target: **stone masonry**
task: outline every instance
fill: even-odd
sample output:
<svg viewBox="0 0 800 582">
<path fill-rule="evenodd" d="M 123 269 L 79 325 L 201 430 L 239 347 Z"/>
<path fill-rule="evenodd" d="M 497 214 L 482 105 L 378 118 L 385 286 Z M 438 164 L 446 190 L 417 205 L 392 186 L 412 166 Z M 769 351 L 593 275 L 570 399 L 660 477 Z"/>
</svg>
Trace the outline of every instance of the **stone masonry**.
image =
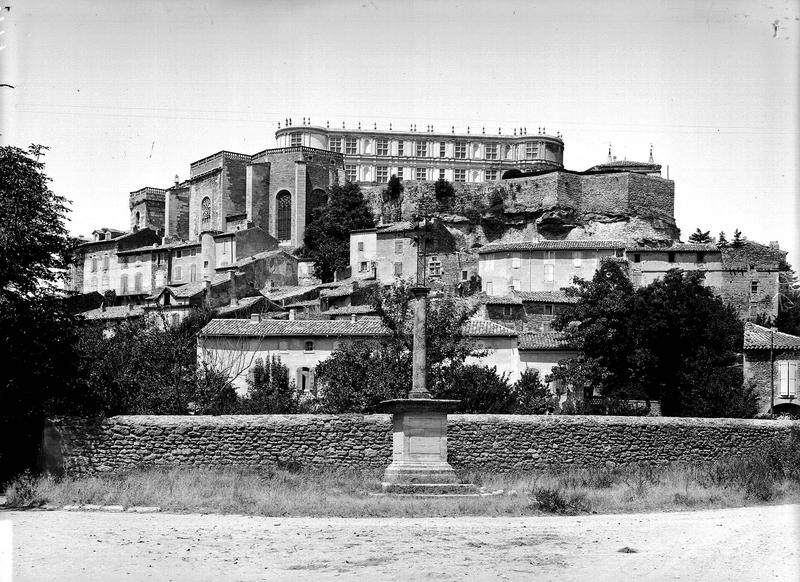
<svg viewBox="0 0 800 582">
<path fill-rule="evenodd" d="M 99 421 L 62 417 L 49 422 L 44 431 L 45 468 L 70 475 L 90 474 L 145 466 L 266 467 L 292 463 L 308 468 L 326 467 L 380 469 L 389 464 L 392 450 L 391 415 L 157 416 L 118 416 Z M 513 471 L 556 466 L 590 466 L 637 463 L 704 462 L 735 455 L 760 454 L 800 431 L 800 422 L 761 420 L 584 416 L 449 415 L 448 428 L 449 462 L 458 470 Z"/>
</svg>

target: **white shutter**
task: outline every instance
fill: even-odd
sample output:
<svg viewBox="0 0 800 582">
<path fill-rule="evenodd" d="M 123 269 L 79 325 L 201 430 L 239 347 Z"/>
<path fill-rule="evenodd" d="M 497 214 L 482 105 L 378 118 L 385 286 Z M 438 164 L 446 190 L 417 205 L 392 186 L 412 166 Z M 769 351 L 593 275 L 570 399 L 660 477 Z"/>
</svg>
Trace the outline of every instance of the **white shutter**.
<svg viewBox="0 0 800 582">
<path fill-rule="evenodd" d="M 792 362 L 787 362 L 788 366 L 788 386 L 787 395 L 791 396 L 796 395 L 797 391 L 797 370 L 798 362 L 794 361 L 790 361 Z"/>
<path fill-rule="evenodd" d="M 778 361 L 779 383 L 780 389 L 779 393 L 781 396 L 789 394 L 789 362 L 785 361 Z"/>
</svg>

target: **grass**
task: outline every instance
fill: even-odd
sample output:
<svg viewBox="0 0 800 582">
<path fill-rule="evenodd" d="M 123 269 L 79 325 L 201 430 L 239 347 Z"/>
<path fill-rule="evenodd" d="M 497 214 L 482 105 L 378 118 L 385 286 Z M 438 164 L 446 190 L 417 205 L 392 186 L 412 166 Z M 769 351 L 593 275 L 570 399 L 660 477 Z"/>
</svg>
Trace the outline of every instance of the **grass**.
<svg viewBox="0 0 800 582">
<path fill-rule="evenodd" d="M 631 466 L 615 468 L 576 468 L 503 474 L 474 472 L 461 475 L 462 479 L 493 490 L 503 489 L 504 495 L 480 498 L 404 498 L 369 495 L 380 490 L 381 471 L 313 471 L 295 467 L 257 471 L 241 469 L 151 468 L 80 478 L 35 477 L 25 473 L 6 487 L 7 507 L 84 504 L 136 506 L 158 506 L 170 512 L 230 513 L 275 516 L 401 517 L 451 516 L 468 515 L 503 516 L 539 515 L 544 513 L 567 514 L 646 512 L 741 506 L 772 502 L 800 502 L 800 449 L 790 448 L 757 457 L 742 457 L 701 465 Z"/>
</svg>

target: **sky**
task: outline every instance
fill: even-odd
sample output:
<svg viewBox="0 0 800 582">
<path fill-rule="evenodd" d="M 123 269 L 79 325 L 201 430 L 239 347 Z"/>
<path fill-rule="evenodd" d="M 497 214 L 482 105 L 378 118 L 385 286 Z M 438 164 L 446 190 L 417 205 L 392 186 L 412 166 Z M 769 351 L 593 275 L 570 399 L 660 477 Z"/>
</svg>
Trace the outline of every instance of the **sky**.
<svg viewBox="0 0 800 582">
<path fill-rule="evenodd" d="M 798 135 L 800 1 L 641 1 L 503 2 L 366 0 L 356 1 L 71 1 L 0 0 L 4 21 L 0 22 L 0 73 L 0 93 L 0 139 L 4 145 L 44 144 L 50 147 L 45 158 L 53 189 L 72 201 L 70 230 L 84 235 L 101 226 L 128 228 L 128 193 L 145 186 L 165 187 L 188 176 L 190 162 L 224 149 L 251 154 L 274 145 L 278 121 L 311 117 L 312 123 L 386 128 L 433 124 L 435 128 L 510 133 L 517 126 L 563 133 L 566 168 L 579 171 L 606 160 L 609 146 L 618 159 L 646 161 L 651 143 L 655 159 L 675 182 L 675 216 L 684 241 L 697 227 L 730 236 L 737 227 L 752 241 L 779 241 L 794 266 L 800 265 Z"/>
</svg>

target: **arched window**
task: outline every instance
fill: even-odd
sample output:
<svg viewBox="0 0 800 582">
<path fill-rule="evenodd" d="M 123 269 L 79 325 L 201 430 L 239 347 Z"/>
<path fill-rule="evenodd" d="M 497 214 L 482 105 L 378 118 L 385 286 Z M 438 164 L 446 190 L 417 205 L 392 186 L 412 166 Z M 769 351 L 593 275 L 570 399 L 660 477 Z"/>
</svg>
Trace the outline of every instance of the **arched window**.
<svg viewBox="0 0 800 582">
<path fill-rule="evenodd" d="M 276 230 L 277 238 L 282 241 L 286 241 L 291 240 L 291 210 L 292 202 L 290 193 L 286 191 L 282 191 L 277 196 Z"/>
<path fill-rule="evenodd" d="M 134 291 L 137 292 L 141 292 L 142 288 L 142 277 L 143 279 L 142 273 L 136 273 L 134 277 Z"/>
<path fill-rule="evenodd" d="M 102 266 L 103 270 L 106 271 L 109 269 L 109 256 L 107 252 L 103 257 Z"/>
<path fill-rule="evenodd" d="M 124 274 L 120 276 L 120 294 L 124 295 L 127 294 L 128 290 L 128 274 Z"/>
<path fill-rule="evenodd" d="M 140 213 L 138 210 L 135 214 L 135 226 L 136 228 L 140 227 Z"/>
<path fill-rule="evenodd" d="M 201 229 L 206 230 L 210 228 L 211 220 L 211 201 L 209 197 L 205 197 L 201 202 Z"/>
</svg>

